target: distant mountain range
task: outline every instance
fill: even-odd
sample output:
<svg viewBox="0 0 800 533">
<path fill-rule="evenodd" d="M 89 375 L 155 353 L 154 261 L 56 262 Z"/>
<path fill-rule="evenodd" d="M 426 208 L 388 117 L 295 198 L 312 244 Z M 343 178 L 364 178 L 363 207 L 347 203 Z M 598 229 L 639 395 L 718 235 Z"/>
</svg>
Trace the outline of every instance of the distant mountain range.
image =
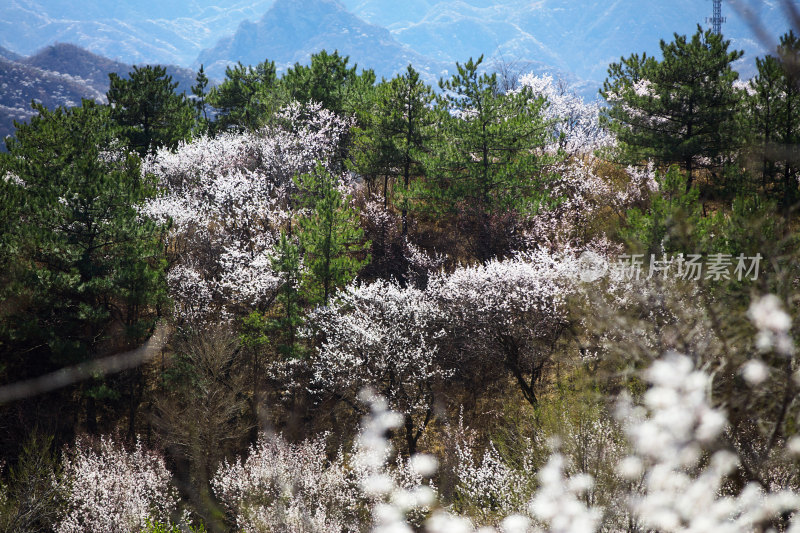
<svg viewBox="0 0 800 533">
<path fill-rule="evenodd" d="M 297 63 L 308 63 L 311 54 L 326 48 L 329 52 L 337 50 L 362 67 L 374 69 L 380 80 L 381 76 L 391 77 L 411 63 L 431 82 L 435 82 L 449 65 L 418 54 L 409 47 L 398 42 L 387 29 L 366 22 L 346 10 L 342 4 L 335 0 L 277 0 L 258 22 L 243 21 L 234 35 L 219 40 L 216 46 L 201 52 L 195 65 L 203 64 L 210 77 L 224 78 L 225 67 L 238 61 L 247 64 L 255 64 L 268 59 L 275 61 L 279 71 L 283 71 Z"/>
<path fill-rule="evenodd" d="M 71 44 L 59 44 L 46 47 L 33 56 L 25 57 L 0 47 L 0 140 L 14 132 L 13 121 L 26 121 L 34 114 L 30 104 L 33 99 L 51 109 L 60 106 L 70 107 L 80 105 L 82 99 L 86 99 L 103 102 L 109 86 L 108 74 L 112 72 L 124 77 L 133 69 L 131 65 L 108 59 Z M 168 66 L 167 71 L 179 85 L 177 91 L 188 91 L 194 82 L 195 72 L 184 68 Z"/>
<path fill-rule="evenodd" d="M 23 55 L 33 54 L 43 47 L 58 42 L 76 44 L 93 52 L 129 64 L 170 64 L 190 66 L 202 49 L 213 46 L 219 39 L 234 32 L 241 21 L 261 17 L 272 4 L 273 0 L 193 0 L 186 2 L 143 0 L 1 0 L 0 5 L 0 46 Z"/>
<path fill-rule="evenodd" d="M 54 72 L 79 77 L 91 86 L 105 80 L 106 71 L 127 71 L 127 65 L 137 63 L 176 64 L 197 69 L 203 63 L 211 76 L 221 80 L 226 66 L 239 61 L 251 65 L 271 58 L 282 71 L 296 62 L 305 63 L 313 52 L 338 50 L 360 65 L 388 77 L 412 62 L 430 83 L 453 69 L 455 62 L 485 54 L 488 68 L 498 62 L 515 65 L 516 70 L 551 73 L 564 78 L 586 96 L 595 97 L 609 63 L 635 52 L 657 55 L 659 39 L 671 40 L 674 32 L 691 35 L 712 11 L 711 0 L 603 0 L 439 0 L 195 0 L 179 3 L 148 0 L 85 0 L 78 4 L 65 0 L 5 0 L 0 8 L 0 58 L 18 65 L 5 64 L 0 85 L 12 86 L 18 100 L 34 90 L 27 86 L 17 86 L 24 77 L 19 65 L 51 73 L 46 84 L 51 86 Z M 745 78 L 754 74 L 754 59 L 766 50 L 738 15 L 725 3 L 727 22 L 722 28 L 734 47 L 747 53 L 737 66 Z M 84 69 L 77 73 L 69 61 L 62 65 L 38 52 L 44 47 L 58 42 L 74 43 L 104 57 L 88 61 L 98 67 L 94 75 Z M 776 37 L 788 30 L 789 22 L 778 1 L 764 1 L 759 16 Z M 68 101 L 76 95 L 65 77 L 59 94 Z M 46 78 L 31 74 L 43 84 Z"/>
<path fill-rule="evenodd" d="M 693 34 L 698 23 L 707 28 L 705 21 L 712 11 L 711 0 L 608 0 L 604 1 L 548 0 L 453 0 L 447 1 L 409 0 L 399 3 L 392 0 L 342 0 L 343 5 L 351 12 L 369 22 L 388 28 L 396 39 L 421 54 L 448 63 L 484 54 L 488 57 L 532 65 L 543 64 L 599 86 L 606 75 L 609 63 L 634 53 L 658 54 L 660 38 L 671 41 L 674 33 Z M 725 2 L 723 14 L 728 18 L 722 29 L 734 48 L 746 50 L 739 67 L 743 75 L 750 77 L 754 71 L 754 57 L 765 54 L 765 48 L 754 36 L 747 23 Z M 757 14 L 776 37 L 790 28 L 787 16 L 780 7 L 781 2 L 762 2 L 762 10 Z"/>
</svg>

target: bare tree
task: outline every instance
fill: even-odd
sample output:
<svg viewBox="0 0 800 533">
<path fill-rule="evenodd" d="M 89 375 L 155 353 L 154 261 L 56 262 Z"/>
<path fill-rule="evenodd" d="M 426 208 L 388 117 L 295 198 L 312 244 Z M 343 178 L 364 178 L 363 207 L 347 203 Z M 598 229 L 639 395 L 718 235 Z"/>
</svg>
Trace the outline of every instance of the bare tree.
<svg viewBox="0 0 800 533">
<path fill-rule="evenodd" d="M 247 369 L 237 337 L 229 329 L 220 326 L 206 328 L 178 339 L 162 380 L 163 391 L 157 397 L 155 422 L 169 455 L 175 463 L 176 479 L 179 489 L 202 512 L 215 507 L 210 496 L 209 483 L 221 461 L 241 448 L 250 429 L 249 404 L 247 396 Z M 211 531 L 217 530 L 212 523 L 207 523 Z"/>
<path fill-rule="evenodd" d="M 61 476 L 61 469 L 52 448 L 53 438 L 33 433 L 26 443 L 16 465 L 10 471 L 8 488 L 0 485 L 0 533 L 44 533 L 52 530 L 61 513 L 63 502 L 63 496 L 58 481 Z"/>
<path fill-rule="evenodd" d="M 506 59 L 503 55 L 491 62 L 490 70 L 497 74 L 499 83 L 498 84 L 501 93 L 506 93 L 516 90 L 520 87 L 519 80 L 521 76 L 531 70 L 531 62 L 518 59 Z"/>
</svg>

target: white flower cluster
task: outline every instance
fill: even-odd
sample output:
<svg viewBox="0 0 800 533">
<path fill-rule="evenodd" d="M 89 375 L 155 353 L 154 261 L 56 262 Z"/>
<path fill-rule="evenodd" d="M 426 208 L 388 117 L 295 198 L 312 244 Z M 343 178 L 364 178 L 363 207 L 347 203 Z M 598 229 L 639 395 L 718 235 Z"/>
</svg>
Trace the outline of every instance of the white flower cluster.
<svg viewBox="0 0 800 533">
<path fill-rule="evenodd" d="M 336 533 L 356 530 L 361 519 L 358 510 L 366 508 L 366 500 L 361 493 L 354 473 L 346 467 L 343 456 L 339 454 L 334 461 L 328 461 L 325 448 L 325 435 L 296 444 L 287 443 L 282 437 L 262 434 L 257 444 L 252 447 L 246 459 L 238 459 L 233 463 L 223 462 L 212 481 L 213 492 L 236 519 L 236 529 L 248 533 L 259 533 L 265 531 Z"/>
<path fill-rule="evenodd" d="M 544 246 L 554 250 L 565 250 L 569 248 L 608 248 L 609 246 L 600 242 L 603 238 L 590 238 L 589 231 L 596 222 L 612 212 L 623 212 L 630 207 L 634 199 L 633 192 L 637 187 L 630 185 L 623 191 L 618 191 L 596 173 L 597 160 L 589 157 L 560 163 L 555 169 L 556 175 L 548 185 L 548 192 L 551 197 L 559 200 L 555 205 L 539 212 L 532 217 L 530 227 L 525 236 L 529 249 Z"/>
<path fill-rule="evenodd" d="M 614 139 L 600 125 L 599 119 L 601 107 L 598 102 L 586 103 L 583 98 L 568 89 L 563 83 L 555 82 L 550 75 L 538 76 L 531 73 L 521 77 L 519 81 L 520 85 L 530 89 L 535 96 L 542 96 L 546 97 L 548 104 L 544 110 L 544 118 L 556 121 L 556 132 L 559 136 L 557 147 L 563 149 L 569 154 L 590 154 L 595 150 L 614 144 Z"/>
<path fill-rule="evenodd" d="M 640 97 L 646 97 L 651 96 L 654 98 L 659 98 L 659 96 L 653 93 L 652 83 L 648 79 L 644 78 L 637 81 L 633 84 L 632 89 L 635 94 Z"/>
<path fill-rule="evenodd" d="M 427 288 L 422 290 L 385 281 L 350 285 L 338 294 L 330 306 L 316 310 L 309 318 L 309 334 L 317 332 L 322 340 L 317 355 L 310 363 L 319 386 L 354 398 L 361 388 L 371 386 L 386 397 L 392 408 L 410 417 L 420 432 L 430 419 L 433 402 L 433 383 L 451 375 L 455 367 L 467 364 L 466 357 L 480 357 L 502 370 L 504 354 L 495 346 L 500 336 L 512 339 L 519 352 L 514 355 L 524 364 L 539 353 L 532 346 L 538 342 L 549 344 L 563 325 L 566 316 L 565 298 L 572 289 L 578 262 L 573 258 L 539 251 L 502 261 L 495 260 L 484 265 L 460 267 L 450 274 L 438 273 L 431 276 Z M 460 339 L 467 343 L 457 361 L 454 354 L 442 354 L 440 347 L 456 345 Z M 470 331 L 465 341 L 463 331 Z"/>
<path fill-rule="evenodd" d="M 407 489 L 397 485 L 396 478 L 386 470 L 386 460 L 392 450 L 391 445 L 386 436 L 388 432 L 398 427 L 403 417 L 388 410 L 385 401 L 371 393 L 365 393 L 372 406 L 372 412 L 366 419 L 358 440 L 360 451 L 358 461 L 365 466 L 364 489 L 380 499 L 372 510 L 373 522 L 372 533 L 408 533 L 412 531 L 406 516 L 414 510 L 422 508 L 434 509 L 424 524 L 425 530 L 432 533 L 497 533 L 496 529 L 484 526 L 477 529 L 470 518 L 453 514 L 442 507 L 436 508 L 436 492 L 428 486 L 420 484 Z M 544 523 L 553 524 L 552 532 L 592 532 L 601 519 L 599 510 L 586 507 L 579 499 L 580 494 L 590 486 L 591 480 L 587 475 L 564 479 L 560 456 L 555 456 L 540 473 L 540 488 L 528 508 L 532 516 Z M 532 518 L 519 514 L 511 514 L 500 522 L 500 532 L 505 533 L 525 533 L 542 531 L 534 527 Z M 431 457 L 423 455 L 410 458 L 410 464 L 419 469 L 420 476 L 425 477 L 433 475 L 437 462 Z"/>
<path fill-rule="evenodd" d="M 415 510 L 428 508 L 436 502 L 436 493 L 432 487 L 422 484 L 422 479 L 434 475 L 439 463 L 432 456 L 418 455 L 411 457 L 405 469 L 410 470 L 410 476 L 406 476 L 407 483 L 403 486 L 401 476 L 388 471 L 387 462 L 393 451 L 392 446 L 387 437 L 388 432 L 396 429 L 403 423 L 403 416 L 388 409 L 388 405 L 384 399 L 365 389 L 361 395 L 362 400 L 370 404 L 371 412 L 366 418 L 356 443 L 357 454 L 354 460 L 355 468 L 360 472 L 361 486 L 365 493 L 374 499 L 375 503 L 372 509 L 373 533 L 410 533 L 414 532 L 407 520 L 407 515 Z"/>
<path fill-rule="evenodd" d="M 325 449 L 325 435 L 296 444 L 289 443 L 280 436 L 262 434 L 257 445 L 252 447 L 246 459 L 238 459 L 233 463 L 224 462 L 211 482 L 214 492 L 235 520 L 237 529 L 247 533 L 260 533 L 266 531 L 284 531 L 288 533 L 329 533 L 361 531 L 371 519 L 376 531 L 412 531 L 406 519 L 409 512 L 427 513 L 436 498 L 433 486 L 424 481 L 436 472 L 438 463 L 433 456 L 418 454 L 405 461 L 398 456 L 393 469 L 388 466 L 394 450 L 386 437 L 386 432 L 397 429 L 402 423 L 404 416 L 388 410 L 385 399 L 365 391 L 359 397 L 370 405 L 371 413 L 357 437 L 353 451 L 347 460 L 341 451 L 333 461 L 328 460 Z"/>
<path fill-rule="evenodd" d="M 606 99 L 609 104 L 620 106 L 623 112 L 643 122 L 652 126 L 662 124 L 669 120 L 661 115 L 648 115 L 643 110 L 629 104 L 628 100 L 632 98 L 651 101 L 656 100 L 660 100 L 661 96 L 656 91 L 650 79 L 642 78 L 632 83 L 625 84 L 620 87 L 621 91 L 609 91 Z"/>
<path fill-rule="evenodd" d="M 306 106 L 292 104 L 280 113 L 275 125 L 254 133 L 224 133 L 216 137 L 205 136 L 180 145 L 175 152 L 164 149 L 145 162 L 142 170 L 157 177 L 164 192 L 145 206 L 143 213 L 158 220 L 171 221 L 170 248 L 177 256 L 167 275 L 178 308 L 178 314 L 186 318 L 198 318 L 211 313 L 211 300 L 256 305 L 270 299 L 280 281 L 271 268 L 271 256 L 281 228 L 292 216 L 291 196 L 294 191 L 293 176 L 311 171 L 318 162 L 330 168 L 351 123 L 313 103 Z"/>
<path fill-rule="evenodd" d="M 634 453 L 620 464 L 620 474 L 632 479 L 642 478 L 641 494 L 631 496 L 630 503 L 637 519 L 645 528 L 668 532 L 688 531 L 745 532 L 758 531 L 785 512 L 796 511 L 800 506 L 800 495 L 789 491 L 778 491 L 767 494 L 757 484 L 749 484 L 735 496 L 721 495 L 723 481 L 736 470 L 738 462 L 735 454 L 725 450 L 716 451 L 704 460 L 704 453 L 722 433 L 727 423 L 725 413 L 708 405 L 708 397 L 711 379 L 705 372 L 696 369 L 688 357 L 673 353 L 654 363 L 646 375 L 652 386 L 645 395 L 643 407 L 633 407 L 626 400 L 620 403 L 620 414 Z"/>
<path fill-rule="evenodd" d="M 518 512 L 524 508 L 524 496 L 522 495 L 526 482 L 522 475 L 504 462 L 491 442 L 480 461 L 476 460 L 473 449 L 474 443 L 461 439 L 455 442 L 457 462 L 455 473 L 459 481 L 457 489 L 459 496 L 479 508 L 477 512 L 479 518 L 486 519 L 497 512 L 505 515 Z M 463 427 L 459 433 L 463 434 Z"/>
<path fill-rule="evenodd" d="M 85 441 L 78 441 L 73 449 L 64 455 L 64 490 L 66 494 L 66 515 L 56 527 L 57 533 L 83 533 L 87 531 L 110 533 L 129 533 L 144 528 L 148 519 L 168 524 L 178 502 L 177 492 L 171 485 L 171 475 L 160 456 L 143 448 L 140 441 L 130 453 L 107 437 L 102 437 L 97 452 Z"/>
<path fill-rule="evenodd" d="M 748 316 L 759 331 L 756 340 L 757 347 L 764 352 L 774 348 L 779 353 L 785 356 L 792 356 L 794 352 L 794 344 L 789 332 L 791 325 L 791 320 L 789 316 L 783 309 L 780 299 L 774 295 L 767 295 L 753 302 L 748 311 Z"/>
<path fill-rule="evenodd" d="M 544 332 L 565 319 L 565 302 L 576 276 L 578 261 L 568 254 L 554 254 L 544 249 L 528 253 L 521 253 L 508 260 L 492 260 L 483 265 L 460 267 L 449 274 L 440 273 L 431 277 L 427 290 L 433 300 L 439 302 L 445 320 L 452 324 L 469 321 L 479 329 L 492 329 L 499 326 L 517 326 L 522 318 L 533 313 L 538 317 L 537 321 L 527 325 L 533 331 Z"/>
<path fill-rule="evenodd" d="M 629 205 L 637 201 L 645 199 L 649 193 L 659 190 L 659 185 L 656 179 L 656 174 L 654 162 L 650 159 L 646 166 L 640 167 L 630 166 L 626 168 L 626 172 L 629 178 L 628 186 L 625 192 L 620 195 L 620 203 L 623 205 Z"/>
<path fill-rule="evenodd" d="M 546 466 L 539 471 L 540 487 L 530 503 L 529 510 L 532 515 L 547 526 L 547 531 L 554 533 L 591 533 L 597 531 L 602 517 L 600 509 L 587 506 L 581 498 L 584 493 L 593 487 L 593 478 L 587 474 L 579 474 L 568 479 L 565 475 L 565 462 L 563 457 L 557 453 L 552 455 Z"/>
<path fill-rule="evenodd" d="M 312 365 L 316 381 L 323 387 L 350 394 L 353 399 L 361 389 L 370 385 L 386 396 L 393 408 L 406 415 L 423 414 L 432 408 L 433 397 L 430 384 L 447 376 L 447 372 L 436 365 L 435 324 L 439 310 L 423 291 L 410 287 L 402 288 L 385 280 L 366 285 L 350 285 L 338 294 L 336 299 L 328 308 L 320 308 L 309 317 L 309 323 L 313 324 L 324 340 Z"/>
<path fill-rule="evenodd" d="M 747 532 L 768 530 L 771 523 L 800 510 L 800 495 L 790 490 L 776 490 L 767 494 L 759 485 L 749 484 L 734 496 L 724 495 L 723 482 L 737 467 L 736 456 L 725 450 L 708 453 L 725 428 L 726 418 L 723 412 L 710 406 L 708 399 L 711 377 L 696 368 L 688 357 L 673 353 L 655 362 L 646 374 L 651 386 L 644 396 L 644 406 L 633 406 L 629 400 L 620 401 L 619 412 L 632 453 L 618 463 L 618 473 L 632 482 L 630 491 L 623 502 L 630 507 L 631 515 L 640 529 L 673 532 Z M 557 452 L 539 473 L 540 485 L 529 506 L 531 516 L 547 526 L 545 531 L 571 533 L 600 531 L 602 509 L 587 507 L 580 496 L 592 487 L 592 476 L 580 475 L 565 479 L 565 459 Z M 429 522 L 429 531 L 472 531 L 464 518 L 452 517 L 446 523 L 440 514 Z M 520 516 L 509 517 L 518 531 L 538 531 Z M 800 531 L 800 525 L 793 519 L 787 531 Z"/>
</svg>

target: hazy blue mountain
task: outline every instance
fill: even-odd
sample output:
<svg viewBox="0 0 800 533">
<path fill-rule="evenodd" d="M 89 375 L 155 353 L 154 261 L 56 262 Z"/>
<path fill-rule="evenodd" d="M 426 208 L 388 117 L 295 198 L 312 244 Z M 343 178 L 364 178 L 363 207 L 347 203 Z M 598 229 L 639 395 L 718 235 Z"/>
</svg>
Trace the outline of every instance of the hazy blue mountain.
<svg viewBox="0 0 800 533">
<path fill-rule="evenodd" d="M 634 52 L 658 53 L 659 39 L 671 40 L 673 33 L 690 34 L 711 14 L 712 0 L 605 0 L 402 0 L 195 0 L 180 3 L 149 0 L 88 0 L 77 3 L 65 0 L 0 0 L 0 48 L 0 58 L 14 52 L 27 56 L 54 42 L 69 42 L 124 63 L 153 63 L 195 66 L 205 63 L 212 76 L 221 77 L 227 64 L 238 61 L 251 64 L 270 58 L 283 67 L 307 60 L 312 52 L 338 49 L 362 66 L 374 68 L 380 75 L 390 75 L 412 61 L 432 82 L 458 61 L 485 54 L 487 66 L 500 61 L 515 63 L 518 70 L 555 73 L 584 88 L 585 94 L 596 94 L 609 63 Z M 723 8 L 728 19 L 723 29 L 735 48 L 744 49 L 747 57 L 737 67 L 748 78 L 754 71 L 754 59 L 766 50 L 727 2 Z M 776 38 L 789 27 L 779 2 L 763 2 L 763 21 Z"/>
<path fill-rule="evenodd" d="M 21 57 L 16 61 L 47 71 L 69 75 L 75 78 L 79 78 L 104 95 L 109 85 L 109 73 L 115 73 L 123 77 L 127 77 L 128 73 L 133 69 L 132 65 L 104 57 L 72 44 L 59 44 L 48 46 L 40 50 L 36 54 L 26 57 Z M 195 82 L 196 73 L 190 69 L 171 65 L 166 65 L 167 74 L 171 76 L 173 81 L 178 83 L 177 91 L 190 93 L 190 88 Z"/>
<path fill-rule="evenodd" d="M 0 58 L 2 58 L 13 61 L 17 61 L 23 57 L 20 55 L 5 48 L 0 47 Z"/>
<path fill-rule="evenodd" d="M 34 55 L 17 60 L 21 63 L 35 67 L 45 71 L 56 73 L 67 74 L 82 81 L 93 88 L 101 94 L 105 93 L 109 84 L 108 74 L 113 72 L 122 75 L 126 74 L 131 69 L 130 65 L 117 61 L 112 60 L 90 52 L 73 44 L 57 44 L 43 48 Z"/>
<path fill-rule="evenodd" d="M 193 0 L 189 2 L 113 0 L 82 0 L 78 2 L 62 0 L 3 0 L 0 4 L 0 45 L 22 55 L 31 55 L 44 46 L 58 42 L 76 44 L 93 52 L 130 64 L 153 63 L 189 66 L 201 50 L 215 44 L 218 39 L 233 32 L 243 20 L 259 18 L 271 5 L 273 0 Z"/>
<path fill-rule="evenodd" d="M 220 40 L 215 47 L 202 51 L 195 65 L 203 64 L 211 77 L 223 78 L 226 65 L 240 61 L 244 64 L 255 64 L 268 59 L 275 61 L 278 69 L 282 71 L 298 62 L 307 63 L 311 55 L 323 49 L 350 56 L 351 62 L 374 69 L 377 75 L 390 77 L 410 63 L 431 80 L 437 79 L 445 65 L 430 60 L 396 41 L 387 29 L 367 23 L 349 12 L 337 0 L 277 0 L 270 10 L 257 22 L 244 21 L 233 35 Z"/>
<path fill-rule="evenodd" d="M 50 108 L 61 106 L 78 106 L 83 98 L 99 101 L 103 100 L 103 94 L 82 80 L 69 75 L 43 70 L 33 66 L 0 57 L 0 149 L 4 150 L 5 145 L 1 140 L 14 133 L 14 121 L 25 122 L 34 114 L 30 101 L 35 100 Z"/>
<path fill-rule="evenodd" d="M 388 27 L 398 40 L 420 53 L 444 61 L 461 60 L 484 53 L 489 58 L 545 64 L 570 72 L 581 78 L 598 82 L 605 78 L 608 64 L 634 52 L 657 53 L 660 39 L 672 40 L 673 33 L 693 34 L 698 23 L 707 26 L 704 19 L 711 14 L 712 4 L 710 0 L 673 0 L 666 2 L 631 0 L 594 1 L 554 0 L 523 1 L 519 0 L 455 0 L 449 1 L 409 0 L 407 9 L 393 0 L 341 0 L 349 10 L 368 21 Z M 732 47 L 745 50 L 746 58 L 740 66 L 742 74 L 752 75 L 755 56 L 764 54 L 765 50 L 752 33 L 746 23 L 725 3 L 724 12 L 728 20 L 723 29 L 726 37 L 732 40 Z M 762 16 L 766 27 L 778 35 L 789 28 L 788 20 L 777 2 L 765 2 Z"/>
</svg>

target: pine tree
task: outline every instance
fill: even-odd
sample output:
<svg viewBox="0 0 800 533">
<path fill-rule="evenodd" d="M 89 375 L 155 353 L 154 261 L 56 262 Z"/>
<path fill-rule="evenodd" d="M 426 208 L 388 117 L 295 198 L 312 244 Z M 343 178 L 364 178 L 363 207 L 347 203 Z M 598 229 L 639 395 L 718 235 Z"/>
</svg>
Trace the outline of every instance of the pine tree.
<svg viewBox="0 0 800 533">
<path fill-rule="evenodd" d="M 371 70 L 362 70 L 361 74 L 357 74 L 357 65 L 348 66 L 349 56 L 340 56 L 336 50 L 332 55 L 323 50 L 319 53 L 313 54 L 309 65 L 296 64 L 286 72 L 282 80 L 290 98 L 302 103 L 317 102 L 327 109 L 337 114 L 355 114 L 366 92 L 370 91 L 375 81 L 375 73 Z"/>
<path fill-rule="evenodd" d="M 740 51 L 728 52 L 730 42 L 709 30 L 705 32 L 699 27 L 691 39 L 675 34 L 674 42 L 661 41 L 662 60 L 635 54 L 610 66 L 601 94 L 610 104 L 602 118 L 604 124 L 617 135 L 620 147 L 619 157 L 622 162 L 636 164 L 652 159 L 662 166 L 678 164 L 687 172 L 687 188 L 691 186 L 696 170 L 703 168 L 717 174 L 739 142 L 735 120 L 740 99 L 732 83 L 739 77 L 730 65 L 743 55 Z"/>
<path fill-rule="evenodd" d="M 140 215 L 136 207 L 156 192 L 150 177 L 141 175 L 139 158 L 118 144 L 119 131 L 113 127 L 109 108 L 86 100 L 81 107 L 51 111 L 34 104 L 37 114 L 29 124 L 19 124 L 15 138 L 8 143 L 9 151 L 0 161 L 0 175 L 13 175 L 16 179 L 3 181 L 3 189 L 19 199 L 18 215 L 4 241 L 15 253 L 16 268 L 13 282 L 1 290 L 11 312 L 3 316 L 0 326 L 2 349 L 9 374 L 17 378 L 84 361 L 141 343 L 154 326 L 155 310 L 165 296 L 163 251 L 160 245 L 161 228 Z M 87 387 L 84 396 L 93 399 L 104 387 Z M 94 413 L 87 414 L 90 431 L 94 427 Z"/>
<path fill-rule="evenodd" d="M 208 131 L 210 121 L 208 117 L 207 103 L 208 93 L 207 88 L 209 80 L 204 71 L 204 67 L 202 63 L 196 77 L 195 85 L 191 86 L 191 91 L 194 97 L 195 119 L 195 129 L 201 133 Z"/>
<path fill-rule="evenodd" d="M 358 224 L 358 217 L 355 210 L 349 206 L 350 199 L 342 194 L 338 187 L 337 179 L 328 172 L 322 165 L 318 165 L 314 172 L 298 176 L 295 181 L 300 192 L 301 205 L 305 208 L 307 214 L 300 218 L 298 236 L 302 253 L 305 259 L 306 274 L 302 283 L 309 302 L 327 305 L 334 290 L 345 285 L 353 279 L 359 270 L 368 260 L 361 258 L 370 243 L 363 243 L 363 231 Z"/>
<path fill-rule="evenodd" d="M 406 236 L 408 229 L 408 201 L 406 197 L 413 177 L 424 175 L 423 158 L 434 136 L 435 115 L 428 109 L 434 98 L 432 89 L 420 79 L 419 74 L 409 65 L 405 73 L 379 85 L 376 98 L 364 125 L 356 130 L 352 159 L 354 169 L 369 181 L 383 177 L 384 206 L 388 206 L 389 196 L 389 181 L 397 179 L 402 179 L 404 197 L 401 198 L 402 234 Z"/>
<path fill-rule="evenodd" d="M 755 153 L 759 162 L 758 172 L 761 179 L 761 185 L 765 192 L 778 198 L 785 214 L 800 201 L 798 182 L 800 175 L 800 156 L 797 156 L 800 143 L 800 76 L 794 67 L 800 56 L 800 40 L 792 31 L 781 37 L 776 56 L 771 55 L 757 59 L 758 74 L 750 83 L 751 93 L 747 99 L 746 126 L 751 133 L 751 151 Z"/>
<path fill-rule="evenodd" d="M 489 234 L 489 220 L 491 216 L 506 212 L 533 213 L 550 200 L 545 185 L 552 176 L 546 168 L 560 156 L 547 155 L 542 149 L 553 134 L 552 124 L 543 118 L 542 111 L 547 104 L 543 97 L 534 97 L 528 88 L 505 94 L 501 92 L 496 74 L 478 74 L 483 56 L 476 61 L 470 60 L 462 65 L 457 63 L 457 73 L 449 80 L 439 82 L 443 93 L 437 100 L 437 119 L 440 123 L 440 134 L 427 161 L 427 179 L 419 182 L 413 194 L 428 200 L 428 204 L 438 209 L 466 211 L 478 223 L 477 254 L 480 260 L 488 260 L 493 254 Z"/>
<path fill-rule="evenodd" d="M 279 353 L 288 358 L 296 358 L 301 356 L 302 351 L 298 343 L 297 331 L 303 325 L 302 309 L 300 298 L 301 266 L 299 248 L 289 235 L 283 231 L 275 250 L 276 254 L 272 262 L 273 269 L 281 277 L 281 284 L 278 290 L 276 301 L 278 307 L 267 324 L 267 330 L 271 332 L 273 337 L 278 339 L 277 348 Z"/>
<path fill-rule="evenodd" d="M 177 85 L 163 66 L 149 66 L 135 67 L 126 80 L 113 73 L 109 74 L 110 86 L 107 96 L 109 104 L 112 109 L 111 118 L 122 127 L 122 134 L 127 139 L 129 148 L 144 157 L 162 147 L 175 148 L 179 141 L 188 139 L 191 133 L 194 115 L 191 104 L 184 94 L 176 94 Z"/>
<path fill-rule="evenodd" d="M 282 99 L 278 90 L 275 62 L 266 60 L 254 67 L 250 66 L 246 67 L 240 63 L 233 67 L 227 67 L 225 80 L 219 85 L 211 89 L 208 98 L 210 105 L 217 110 L 215 128 L 219 131 L 230 129 L 255 131 L 268 123 L 274 113 L 280 106 Z"/>
</svg>

